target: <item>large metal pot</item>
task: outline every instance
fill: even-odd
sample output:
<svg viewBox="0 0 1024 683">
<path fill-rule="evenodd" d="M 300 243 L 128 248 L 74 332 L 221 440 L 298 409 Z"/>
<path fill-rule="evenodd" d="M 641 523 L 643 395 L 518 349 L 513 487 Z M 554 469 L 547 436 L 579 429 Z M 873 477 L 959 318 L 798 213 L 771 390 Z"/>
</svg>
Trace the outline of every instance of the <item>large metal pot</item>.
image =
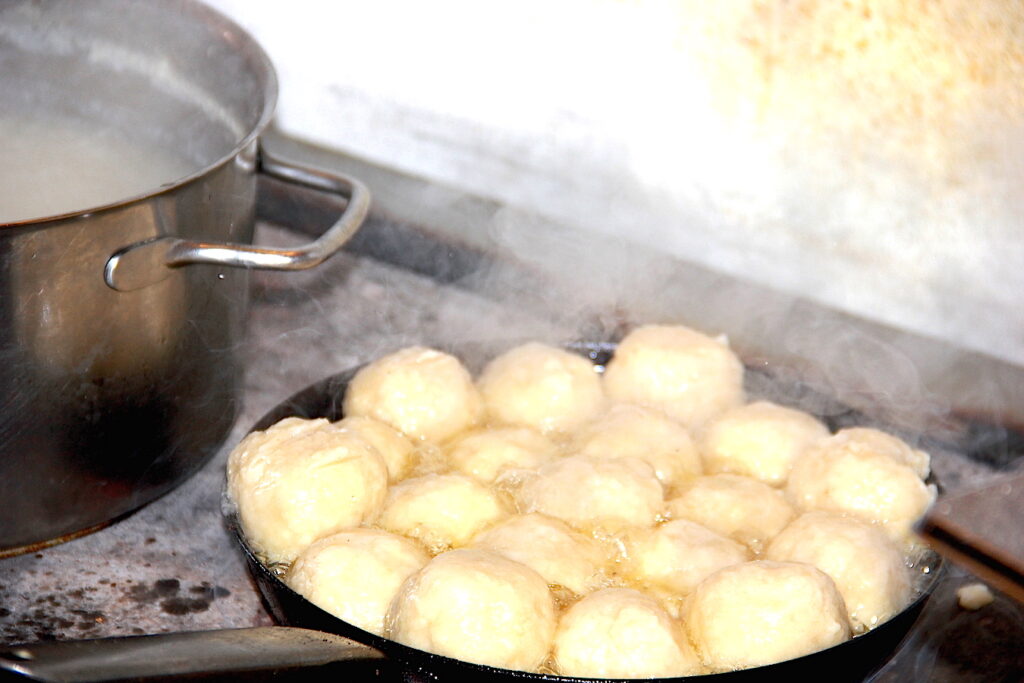
<svg viewBox="0 0 1024 683">
<path fill-rule="evenodd" d="M 370 202 L 365 187 L 353 179 L 296 168 L 266 157 L 257 138 L 272 116 L 277 90 L 272 66 L 259 46 L 232 22 L 191 0 L 136 2 L 129 0 L 5 0 L 0 6 L 0 118 L 58 116 L 185 159 L 191 171 L 125 199 L 60 215 L 0 224 L 0 556 L 59 541 L 99 526 L 154 499 L 193 473 L 220 445 L 235 419 L 240 371 L 237 349 L 244 332 L 247 307 L 248 268 L 294 269 L 316 265 L 341 246 L 362 222 Z M 344 215 L 312 245 L 284 251 L 251 248 L 253 234 L 257 179 L 261 173 L 298 185 L 340 194 L 349 200 Z"/>
</svg>

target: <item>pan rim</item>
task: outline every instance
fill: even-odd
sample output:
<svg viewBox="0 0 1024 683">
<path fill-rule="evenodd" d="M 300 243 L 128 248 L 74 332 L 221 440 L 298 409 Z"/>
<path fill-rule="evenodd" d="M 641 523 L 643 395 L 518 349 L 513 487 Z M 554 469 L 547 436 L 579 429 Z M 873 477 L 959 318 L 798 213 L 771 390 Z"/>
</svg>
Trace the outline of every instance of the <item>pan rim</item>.
<svg viewBox="0 0 1024 683">
<path fill-rule="evenodd" d="M 346 636 L 350 632 L 355 632 L 354 640 L 377 650 L 401 664 L 431 675 L 440 670 L 457 670 L 466 674 L 555 683 L 634 683 L 641 680 L 653 683 L 695 683 L 699 681 L 725 682 L 756 677 L 772 680 L 783 675 L 792 675 L 792 669 L 816 668 L 816 662 L 833 658 L 835 651 L 857 643 L 856 647 L 863 647 L 886 636 L 898 636 L 894 645 L 863 674 L 868 676 L 878 671 L 902 648 L 920 614 L 947 572 L 946 565 L 939 554 L 927 549 L 922 559 L 913 565 L 914 572 L 929 575 L 919 582 L 918 593 L 902 610 L 878 626 L 836 645 L 792 659 L 761 666 L 731 671 L 662 678 L 592 678 L 507 669 L 462 660 L 415 648 L 366 631 L 327 612 L 294 590 L 261 560 L 246 538 L 236 508 L 230 499 L 225 483 L 223 514 L 226 525 L 235 538 L 246 559 L 248 567 L 262 590 L 265 581 L 277 592 L 318 614 L 320 621 L 337 622 Z M 298 391 L 266 412 L 247 433 L 264 430 L 285 417 L 326 418 L 335 421 L 342 418 L 341 399 L 350 380 L 367 363 L 361 363 L 326 376 Z M 615 342 L 576 341 L 563 344 L 566 349 L 591 359 L 600 374 L 616 349 Z M 310 397 L 330 396 L 326 410 L 295 410 L 308 404 Z M 272 608 L 268 610 L 277 622 L 289 626 L 303 626 L 279 618 Z M 436 345 L 457 355 L 462 348 L 449 345 Z"/>
</svg>

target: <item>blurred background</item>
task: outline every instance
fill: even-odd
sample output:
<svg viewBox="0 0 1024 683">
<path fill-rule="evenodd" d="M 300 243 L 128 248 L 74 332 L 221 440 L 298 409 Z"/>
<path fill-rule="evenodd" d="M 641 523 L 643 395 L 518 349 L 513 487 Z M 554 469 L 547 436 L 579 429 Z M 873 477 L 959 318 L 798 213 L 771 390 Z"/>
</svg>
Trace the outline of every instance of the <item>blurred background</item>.
<svg viewBox="0 0 1024 683">
<path fill-rule="evenodd" d="M 1024 161 L 1024 4 L 1011 0 L 799 0 L 774 2 L 761 0 L 527 0 L 479 3 L 465 0 L 316 1 L 207 0 L 251 32 L 269 53 L 282 81 L 277 126 L 288 135 L 501 202 L 596 235 L 646 245 L 696 264 L 869 319 L 1022 364 L 1024 360 L 1024 321 L 1018 300 L 1024 288 L 1023 200 L 1019 187 Z"/>
</svg>

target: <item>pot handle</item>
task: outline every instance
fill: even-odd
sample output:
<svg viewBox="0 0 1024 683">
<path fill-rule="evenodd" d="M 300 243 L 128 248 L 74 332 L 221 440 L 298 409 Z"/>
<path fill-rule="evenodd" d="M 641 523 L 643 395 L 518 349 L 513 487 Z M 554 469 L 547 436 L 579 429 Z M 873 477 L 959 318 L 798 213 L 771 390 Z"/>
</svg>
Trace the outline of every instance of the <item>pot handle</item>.
<svg viewBox="0 0 1024 683">
<path fill-rule="evenodd" d="M 364 220 L 369 210 L 370 196 L 368 188 L 360 181 L 347 175 L 301 166 L 272 157 L 261 149 L 257 161 L 258 172 L 293 185 L 340 195 L 348 199 L 344 211 L 334 224 L 314 242 L 290 249 L 269 249 L 239 244 L 197 242 L 171 237 L 159 237 L 133 244 L 119 250 L 106 262 L 103 279 L 110 288 L 120 291 L 136 290 L 169 277 L 173 268 L 194 264 L 212 264 L 230 267 L 282 270 L 300 270 L 318 265 L 338 250 L 353 236 Z"/>
<path fill-rule="evenodd" d="M 191 632 L 72 641 L 44 642 L 0 648 L 0 676 L 18 674 L 26 680 L 69 683 L 89 681 L 166 681 L 183 677 L 198 677 L 204 680 L 309 680 L 322 667 L 342 666 L 354 681 L 368 678 L 387 665 L 384 655 L 374 648 L 337 635 L 298 628 L 272 626 L 197 632 Z"/>
</svg>

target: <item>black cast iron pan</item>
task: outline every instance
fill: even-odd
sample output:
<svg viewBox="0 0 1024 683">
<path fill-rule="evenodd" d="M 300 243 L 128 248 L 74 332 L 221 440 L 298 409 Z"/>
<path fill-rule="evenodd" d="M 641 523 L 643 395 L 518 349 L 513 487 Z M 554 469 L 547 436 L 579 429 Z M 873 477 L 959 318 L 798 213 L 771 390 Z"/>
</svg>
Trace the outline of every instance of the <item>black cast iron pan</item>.
<svg viewBox="0 0 1024 683">
<path fill-rule="evenodd" d="M 421 651 L 364 631 L 322 610 L 288 587 L 271 569 L 264 565 L 249 545 L 231 508 L 225 511 L 227 525 L 235 535 L 266 606 L 277 623 L 292 628 L 272 627 L 15 646 L 0 650 L 0 672 L 17 672 L 33 680 L 72 681 L 122 680 L 156 680 L 176 677 L 255 680 L 262 678 L 309 677 L 310 667 L 335 669 L 353 678 L 369 677 L 413 682 L 454 680 L 523 681 L 570 683 L 596 680 L 499 669 Z M 862 681 L 883 666 L 897 649 L 917 619 L 938 582 L 942 567 L 938 556 L 932 554 L 919 565 L 918 595 L 901 613 L 871 631 L 829 649 L 781 663 L 734 672 L 658 680 L 664 683 L 751 683 L 776 680 L 825 679 L 837 683 Z M 253 426 L 252 431 L 263 430 L 286 417 L 341 419 L 343 393 L 358 367 L 323 379 L 278 405 Z M 572 344 L 570 348 L 588 357 L 601 369 L 614 350 L 613 344 Z"/>
</svg>

